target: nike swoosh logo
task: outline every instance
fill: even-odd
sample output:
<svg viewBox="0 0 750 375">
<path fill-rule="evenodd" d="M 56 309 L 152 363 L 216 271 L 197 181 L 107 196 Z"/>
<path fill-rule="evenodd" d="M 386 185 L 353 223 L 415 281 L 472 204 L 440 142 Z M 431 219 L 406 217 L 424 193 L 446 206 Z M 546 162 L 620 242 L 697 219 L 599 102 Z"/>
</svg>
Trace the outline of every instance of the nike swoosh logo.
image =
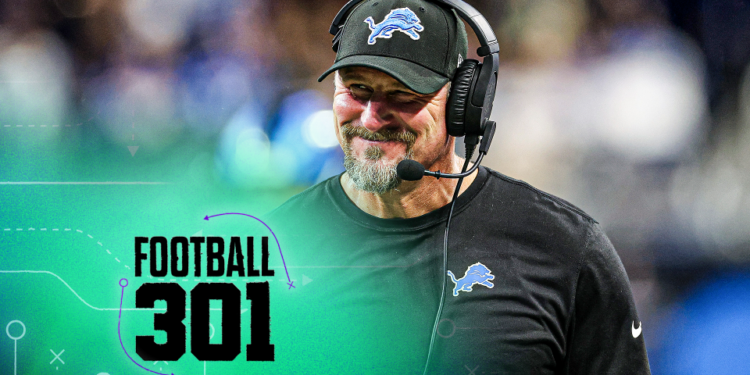
<svg viewBox="0 0 750 375">
<path fill-rule="evenodd" d="M 633 321 L 632 327 L 631 329 L 633 338 L 637 338 L 641 335 L 642 329 L 642 324 L 643 323 L 639 322 L 639 326 L 637 329 L 635 326 L 635 322 Z"/>
</svg>

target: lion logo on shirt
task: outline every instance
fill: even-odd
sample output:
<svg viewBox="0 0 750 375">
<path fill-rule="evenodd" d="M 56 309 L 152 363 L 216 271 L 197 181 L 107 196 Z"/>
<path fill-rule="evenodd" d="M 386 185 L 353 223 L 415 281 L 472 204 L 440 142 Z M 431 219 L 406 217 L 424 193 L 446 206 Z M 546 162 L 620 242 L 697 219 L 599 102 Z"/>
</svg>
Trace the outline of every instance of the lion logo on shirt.
<svg viewBox="0 0 750 375">
<path fill-rule="evenodd" d="M 493 280 L 495 277 L 487 267 L 481 263 L 478 262 L 470 266 L 469 266 L 464 276 L 460 279 L 456 279 L 453 273 L 450 270 L 446 272 L 455 285 L 453 292 L 453 296 L 458 296 L 460 291 L 472 292 L 472 285 L 479 284 L 493 289 L 494 285 L 490 280 Z"/>
<path fill-rule="evenodd" d="M 416 40 L 420 39 L 418 32 L 425 31 L 420 20 L 414 12 L 408 8 L 398 8 L 391 11 L 381 23 L 375 24 L 372 17 L 368 17 L 364 22 L 367 23 L 372 32 L 369 37 L 368 44 L 373 45 L 377 42 L 377 38 L 391 39 L 394 31 L 399 31 L 409 35 L 411 39 Z"/>
</svg>

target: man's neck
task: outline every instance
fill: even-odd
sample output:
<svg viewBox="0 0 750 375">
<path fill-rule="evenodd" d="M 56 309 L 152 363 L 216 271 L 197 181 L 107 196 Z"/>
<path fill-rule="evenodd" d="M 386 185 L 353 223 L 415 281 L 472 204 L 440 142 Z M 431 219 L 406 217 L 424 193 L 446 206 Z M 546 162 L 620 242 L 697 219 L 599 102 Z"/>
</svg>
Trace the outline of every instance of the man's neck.
<svg viewBox="0 0 750 375">
<path fill-rule="evenodd" d="M 363 191 L 358 189 L 347 173 L 343 173 L 340 182 L 346 194 L 353 203 L 364 212 L 380 218 L 411 218 L 421 216 L 444 206 L 450 202 L 457 184 L 458 180 L 445 178 L 439 180 L 432 177 L 426 177 L 415 182 L 404 181 L 395 189 L 381 195 Z M 444 171 L 451 173 L 459 173 L 464 160 L 455 155 Z M 476 178 L 478 170 L 464 178 L 459 195 L 464 193 Z"/>
</svg>

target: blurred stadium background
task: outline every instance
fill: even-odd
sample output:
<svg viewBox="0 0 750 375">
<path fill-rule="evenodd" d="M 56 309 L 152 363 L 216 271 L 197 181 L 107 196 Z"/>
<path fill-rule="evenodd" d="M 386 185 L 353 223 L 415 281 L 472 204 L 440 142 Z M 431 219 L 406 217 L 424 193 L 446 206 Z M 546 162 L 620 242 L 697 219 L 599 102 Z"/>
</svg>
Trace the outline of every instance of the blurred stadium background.
<svg viewBox="0 0 750 375">
<path fill-rule="evenodd" d="M 485 165 L 571 201 L 601 222 L 616 246 L 631 279 L 654 374 L 750 374 L 750 182 L 750 0 L 474 0 L 470 2 L 495 26 L 502 48 L 502 63 L 494 114 L 500 128 Z M 328 26 L 344 0 L 219 0 L 0 0 L 0 139 L 18 131 L 39 131 L 32 139 L 3 145 L 0 181 L 30 180 L 168 181 L 204 185 L 203 198 L 209 201 L 217 190 L 237 197 L 273 190 L 275 205 L 306 187 L 341 172 L 343 156 L 333 135 L 331 106 L 332 80 L 318 84 L 315 78 L 333 62 Z M 34 161 L 22 157 L 34 153 Z"/>
</svg>

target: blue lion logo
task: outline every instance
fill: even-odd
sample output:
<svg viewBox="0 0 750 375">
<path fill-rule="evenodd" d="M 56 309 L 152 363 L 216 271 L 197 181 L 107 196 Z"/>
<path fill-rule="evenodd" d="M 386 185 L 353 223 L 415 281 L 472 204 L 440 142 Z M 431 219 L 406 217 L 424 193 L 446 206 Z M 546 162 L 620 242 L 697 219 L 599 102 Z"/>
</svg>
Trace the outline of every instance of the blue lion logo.
<svg viewBox="0 0 750 375">
<path fill-rule="evenodd" d="M 464 276 L 460 279 L 456 279 L 454 275 L 451 271 L 446 271 L 455 285 L 453 292 L 453 296 L 458 296 L 459 291 L 471 292 L 473 284 L 478 284 L 483 285 L 489 288 L 493 288 L 494 284 L 489 281 L 495 279 L 495 277 L 487 267 L 479 262 L 469 266 Z"/>
<path fill-rule="evenodd" d="M 368 17 L 364 22 L 367 23 L 372 32 L 368 40 L 368 45 L 374 45 L 378 38 L 383 38 L 390 39 L 395 31 L 400 31 L 410 36 L 414 40 L 420 39 L 420 35 L 416 32 L 424 31 L 424 27 L 420 24 L 420 20 L 414 12 L 408 8 L 398 8 L 391 11 L 380 24 L 375 24 L 372 17 Z"/>
</svg>

